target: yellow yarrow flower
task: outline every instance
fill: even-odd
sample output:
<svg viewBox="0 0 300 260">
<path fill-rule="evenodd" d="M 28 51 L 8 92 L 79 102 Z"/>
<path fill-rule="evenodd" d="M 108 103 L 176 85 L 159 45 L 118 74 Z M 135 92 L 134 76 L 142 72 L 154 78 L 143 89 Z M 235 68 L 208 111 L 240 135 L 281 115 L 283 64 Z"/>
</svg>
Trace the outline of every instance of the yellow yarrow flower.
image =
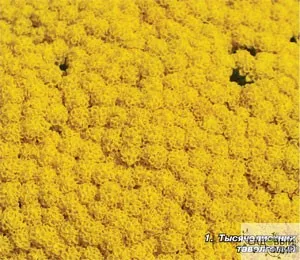
<svg viewBox="0 0 300 260">
<path fill-rule="evenodd" d="M 225 244 L 205 242 L 206 233 L 216 238 L 220 232 L 237 235 L 243 222 L 299 222 L 299 139 L 299 27 L 298 0 L 275 1 L 143 0 L 94 0 L 88 1 L 48 0 L 0 0 L 0 79 L 0 258 L 7 259 L 188 259 L 240 259 L 232 243 Z"/>
</svg>

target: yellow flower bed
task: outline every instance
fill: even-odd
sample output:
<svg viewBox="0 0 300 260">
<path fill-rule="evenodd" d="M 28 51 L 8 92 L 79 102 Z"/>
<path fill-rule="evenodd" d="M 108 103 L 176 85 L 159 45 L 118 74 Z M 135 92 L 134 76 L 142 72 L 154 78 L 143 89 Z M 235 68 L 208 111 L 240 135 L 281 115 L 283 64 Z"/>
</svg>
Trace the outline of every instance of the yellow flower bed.
<svg viewBox="0 0 300 260">
<path fill-rule="evenodd" d="M 205 234 L 210 233 L 215 239 L 220 232 L 237 236 L 242 222 L 299 222 L 299 194 L 298 189 L 299 153 L 299 65 L 298 0 L 35 0 L 0 0 L 0 259 L 23 260 L 130 259 L 146 260 L 157 259 L 240 259 L 233 243 L 205 243 Z"/>
</svg>

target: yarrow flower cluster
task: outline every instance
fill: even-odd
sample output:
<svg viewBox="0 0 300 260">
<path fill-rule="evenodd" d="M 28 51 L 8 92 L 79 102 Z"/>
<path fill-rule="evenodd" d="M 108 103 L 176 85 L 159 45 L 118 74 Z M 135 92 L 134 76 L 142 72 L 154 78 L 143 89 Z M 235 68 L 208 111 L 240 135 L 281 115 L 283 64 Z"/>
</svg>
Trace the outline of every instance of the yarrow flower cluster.
<svg viewBox="0 0 300 260">
<path fill-rule="evenodd" d="M 299 156 L 298 50 L 299 44 L 297 0 L 224 0 L 89 0 L 0 0 L 0 215 L 0 258 L 5 260 L 82 259 L 158 260 L 179 259 L 240 259 L 233 244 L 205 243 L 205 236 L 208 232 L 215 237 L 220 233 L 239 234 L 241 222 L 299 222 L 299 194 L 298 190 Z"/>
</svg>

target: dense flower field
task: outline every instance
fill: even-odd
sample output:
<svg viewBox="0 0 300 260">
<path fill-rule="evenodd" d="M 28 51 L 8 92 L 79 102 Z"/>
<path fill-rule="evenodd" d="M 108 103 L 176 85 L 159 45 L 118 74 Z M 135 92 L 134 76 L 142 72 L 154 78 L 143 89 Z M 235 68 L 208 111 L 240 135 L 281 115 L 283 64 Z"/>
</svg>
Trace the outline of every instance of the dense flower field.
<svg viewBox="0 0 300 260">
<path fill-rule="evenodd" d="M 216 238 L 219 233 L 240 234 L 242 222 L 299 222 L 299 149 L 299 49 L 298 0 L 0 0 L 0 243 L 0 259 L 23 260 L 130 259 L 141 260 L 240 259 L 233 243 L 205 243 L 205 234 L 209 233 Z"/>
</svg>

